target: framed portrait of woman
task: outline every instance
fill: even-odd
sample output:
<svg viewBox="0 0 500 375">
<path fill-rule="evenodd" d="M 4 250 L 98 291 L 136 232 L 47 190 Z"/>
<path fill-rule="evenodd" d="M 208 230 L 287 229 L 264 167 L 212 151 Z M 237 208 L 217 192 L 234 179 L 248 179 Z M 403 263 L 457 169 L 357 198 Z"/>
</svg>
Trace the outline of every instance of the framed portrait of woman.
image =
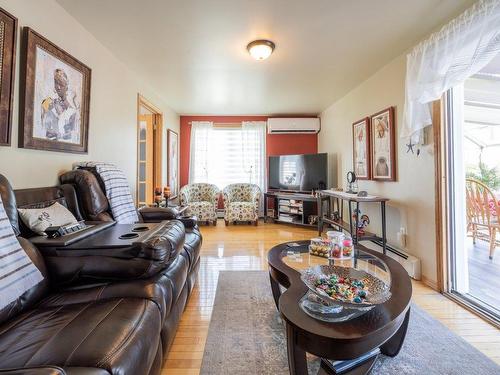
<svg viewBox="0 0 500 375">
<path fill-rule="evenodd" d="M 389 107 L 375 114 L 370 117 L 371 158 L 372 172 L 372 179 L 383 181 L 396 181 L 395 140 L 395 132 L 394 107 Z"/>
<path fill-rule="evenodd" d="M 353 169 L 358 180 L 367 180 L 371 179 L 371 165 L 370 161 L 371 157 L 370 150 L 370 118 L 367 117 L 352 124 L 353 133 Z"/>
</svg>

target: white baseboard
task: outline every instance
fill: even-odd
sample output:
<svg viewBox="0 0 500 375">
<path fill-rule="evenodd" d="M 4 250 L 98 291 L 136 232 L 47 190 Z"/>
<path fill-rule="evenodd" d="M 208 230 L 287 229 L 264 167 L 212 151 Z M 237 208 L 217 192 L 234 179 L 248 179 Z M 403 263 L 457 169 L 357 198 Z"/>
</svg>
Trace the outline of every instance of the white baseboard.
<svg viewBox="0 0 500 375">
<path fill-rule="evenodd" d="M 421 280 L 422 277 L 421 272 L 421 263 L 420 259 L 388 243 L 387 254 L 388 256 L 397 261 L 403 266 L 408 273 L 410 277 L 416 280 Z M 377 244 L 373 243 L 369 241 L 364 241 L 361 243 L 371 249 L 382 252 L 382 247 Z"/>
</svg>

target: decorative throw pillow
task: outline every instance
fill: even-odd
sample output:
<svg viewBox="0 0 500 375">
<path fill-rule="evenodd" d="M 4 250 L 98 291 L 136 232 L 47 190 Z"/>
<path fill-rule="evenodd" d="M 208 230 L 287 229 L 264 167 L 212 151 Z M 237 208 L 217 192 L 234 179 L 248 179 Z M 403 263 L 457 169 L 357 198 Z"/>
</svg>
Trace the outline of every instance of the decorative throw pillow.
<svg viewBox="0 0 500 375">
<path fill-rule="evenodd" d="M 19 208 L 18 211 L 23 223 L 34 232 L 40 235 L 45 235 L 45 230 L 51 226 L 58 226 L 70 224 L 74 224 L 78 222 L 72 213 L 65 207 L 57 202 L 45 208 L 23 209 Z"/>
<path fill-rule="evenodd" d="M 15 235 L 9 219 L 7 215 L 0 194 L 0 291 L 0 311 L 10 304 L 31 288 L 43 280 L 43 276 L 22 248 Z"/>
</svg>

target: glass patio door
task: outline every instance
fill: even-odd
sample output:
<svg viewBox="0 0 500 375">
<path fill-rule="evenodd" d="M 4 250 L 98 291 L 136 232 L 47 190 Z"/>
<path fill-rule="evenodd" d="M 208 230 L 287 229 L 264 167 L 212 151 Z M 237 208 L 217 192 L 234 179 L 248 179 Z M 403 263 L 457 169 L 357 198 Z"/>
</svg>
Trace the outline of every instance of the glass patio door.
<svg viewBox="0 0 500 375">
<path fill-rule="evenodd" d="M 449 262 L 448 292 L 494 320 L 500 320 L 500 231 L 499 219 L 500 215 L 500 55 L 482 71 L 465 81 L 463 85 L 456 86 L 447 93 L 446 108 L 447 173 L 448 177 L 447 190 Z"/>
</svg>

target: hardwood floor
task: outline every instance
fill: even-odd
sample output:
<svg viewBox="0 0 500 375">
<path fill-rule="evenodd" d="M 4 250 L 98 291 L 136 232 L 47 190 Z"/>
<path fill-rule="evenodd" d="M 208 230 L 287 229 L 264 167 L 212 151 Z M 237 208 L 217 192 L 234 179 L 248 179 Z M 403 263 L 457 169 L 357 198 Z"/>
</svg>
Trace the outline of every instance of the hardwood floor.
<svg viewBox="0 0 500 375">
<path fill-rule="evenodd" d="M 222 270 L 267 270 L 267 252 L 272 246 L 287 241 L 309 239 L 315 236 L 315 230 L 287 225 L 259 223 L 258 227 L 247 225 L 240 225 L 225 227 L 223 221 L 219 220 L 218 226 L 203 226 L 202 231 L 204 239 L 201 254 L 201 266 L 198 280 L 181 320 L 174 342 L 164 366 L 162 375 L 191 375 L 199 373 L 217 285 L 218 273 Z M 413 300 L 422 308 L 472 345 L 500 364 L 500 331 L 494 327 L 420 282 L 414 282 Z"/>
</svg>

